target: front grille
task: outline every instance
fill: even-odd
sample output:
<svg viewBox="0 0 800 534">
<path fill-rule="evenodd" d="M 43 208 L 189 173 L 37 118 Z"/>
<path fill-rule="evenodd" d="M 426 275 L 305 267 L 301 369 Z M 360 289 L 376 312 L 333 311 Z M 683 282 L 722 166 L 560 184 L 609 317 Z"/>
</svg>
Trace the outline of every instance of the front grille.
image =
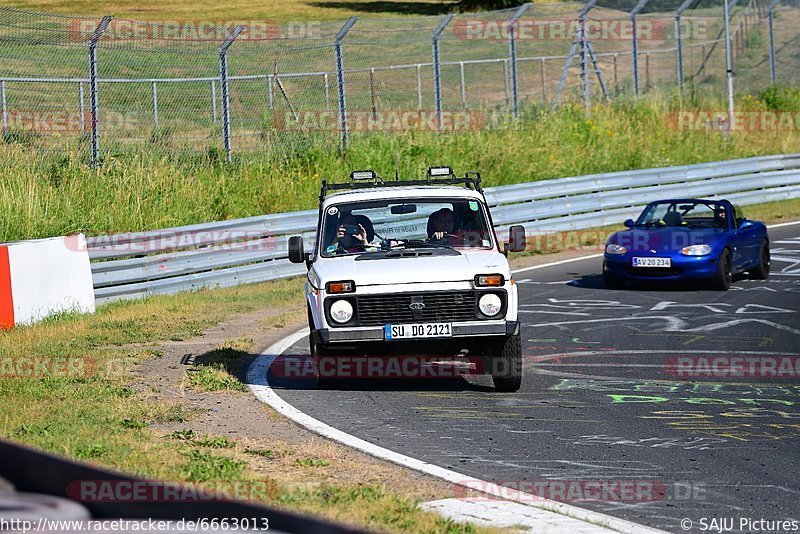
<svg viewBox="0 0 800 534">
<path fill-rule="evenodd" d="M 450 322 L 472 320 L 476 319 L 475 306 L 476 294 L 472 291 L 451 291 L 447 292 L 439 292 L 363 295 L 357 297 L 357 311 L 359 326 L 381 326 L 387 324 L 391 324 L 411 322 Z M 413 311 L 409 307 L 412 302 L 422 302 L 425 306 L 421 310 Z"/>
</svg>

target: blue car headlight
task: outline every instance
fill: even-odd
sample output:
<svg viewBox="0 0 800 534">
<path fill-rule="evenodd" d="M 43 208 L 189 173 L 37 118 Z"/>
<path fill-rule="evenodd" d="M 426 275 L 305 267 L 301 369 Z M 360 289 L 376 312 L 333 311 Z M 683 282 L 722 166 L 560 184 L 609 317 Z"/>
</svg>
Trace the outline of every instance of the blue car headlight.
<svg viewBox="0 0 800 534">
<path fill-rule="evenodd" d="M 607 243 L 605 251 L 608 254 L 619 255 L 627 253 L 627 248 L 621 245 L 613 243 Z"/>
<path fill-rule="evenodd" d="M 681 250 L 681 254 L 689 256 L 701 256 L 709 254 L 713 251 L 710 246 L 705 244 L 701 244 L 699 245 L 694 245 L 682 248 Z"/>
</svg>

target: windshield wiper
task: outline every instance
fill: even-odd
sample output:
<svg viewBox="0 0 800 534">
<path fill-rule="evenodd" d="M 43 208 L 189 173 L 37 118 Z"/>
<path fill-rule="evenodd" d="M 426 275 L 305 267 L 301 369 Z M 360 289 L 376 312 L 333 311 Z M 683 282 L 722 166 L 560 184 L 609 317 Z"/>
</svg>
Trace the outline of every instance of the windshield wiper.
<svg viewBox="0 0 800 534">
<path fill-rule="evenodd" d="M 406 249 L 423 248 L 445 248 L 449 249 L 453 247 L 444 243 L 440 243 L 419 239 L 409 239 L 405 240 L 398 240 L 398 246 L 401 246 Z"/>
</svg>

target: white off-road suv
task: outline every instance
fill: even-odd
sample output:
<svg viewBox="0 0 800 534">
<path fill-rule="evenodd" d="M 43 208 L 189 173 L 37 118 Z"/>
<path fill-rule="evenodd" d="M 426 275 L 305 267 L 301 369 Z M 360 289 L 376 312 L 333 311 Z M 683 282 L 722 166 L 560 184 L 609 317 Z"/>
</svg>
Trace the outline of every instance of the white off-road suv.
<svg viewBox="0 0 800 534">
<path fill-rule="evenodd" d="M 349 183 L 322 183 L 316 239 L 311 253 L 306 251 L 300 235 L 289 238 L 289 260 L 308 266 L 306 290 L 311 353 L 318 367 L 321 358 L 355 354 L 394 355 L 430 353 L 467 356 L 484 364 L 483 371 L 491 374 L 497 391 L 516 391 L 520 388 L 522 371 L 517 290 L 505 255 L 525 249 L 525 231 L 523 226 L 511 226 L 506 243 L 499 244 L 478 173 L 467 173 L 462 179 L 455 176 L 449 167 L 431 167 L 425 179 L 385 182 L 372 171 L 353 171 Z"/>
</svg>

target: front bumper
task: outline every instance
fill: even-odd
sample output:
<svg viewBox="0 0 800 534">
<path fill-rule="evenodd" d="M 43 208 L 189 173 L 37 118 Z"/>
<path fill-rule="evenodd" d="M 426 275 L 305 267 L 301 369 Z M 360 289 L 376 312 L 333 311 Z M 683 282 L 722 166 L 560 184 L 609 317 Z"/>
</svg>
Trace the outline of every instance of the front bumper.
<svg viewBox="0 0 800 534">
<path fill-rule="evenodd" d="M 671 268 L 633 268 L 632 263 L 633 254 L 629 253 L 624 255 L 614 255 L 604 254 L 604 272 L 622 279 L 637 281 L 668 280 L 680 280 L 703 279 L 711 278 L 717 273 L 718 267 L 716 254 L 701 256 L 667 255 L 671 258 Z M 639 256 L 647 256 L 644 254 L 635 254 Z"/>
<path fill-rule="evenodd" d="M 417 339 L 412 341 L 444 341 L 462 338 L 461 339 L 489 336 L 508 336 L 516 334 L 519 330 L 519 321 L 511 321 L 499 320 L 493 321 L 484 320 L 480 321 L 460 322 L 452 322 L 452 337 L 438 337 Z M 373 327 L 362 327 L 327 329 L 320 329 L 315 332 L 319 341 L 324 344 L 384 341 L 384 327 L 380 326 Z M 396 341 L 387 341 L 387 343 L 401 343 L 406 340 L 398 340 Z"/>
</svg>

